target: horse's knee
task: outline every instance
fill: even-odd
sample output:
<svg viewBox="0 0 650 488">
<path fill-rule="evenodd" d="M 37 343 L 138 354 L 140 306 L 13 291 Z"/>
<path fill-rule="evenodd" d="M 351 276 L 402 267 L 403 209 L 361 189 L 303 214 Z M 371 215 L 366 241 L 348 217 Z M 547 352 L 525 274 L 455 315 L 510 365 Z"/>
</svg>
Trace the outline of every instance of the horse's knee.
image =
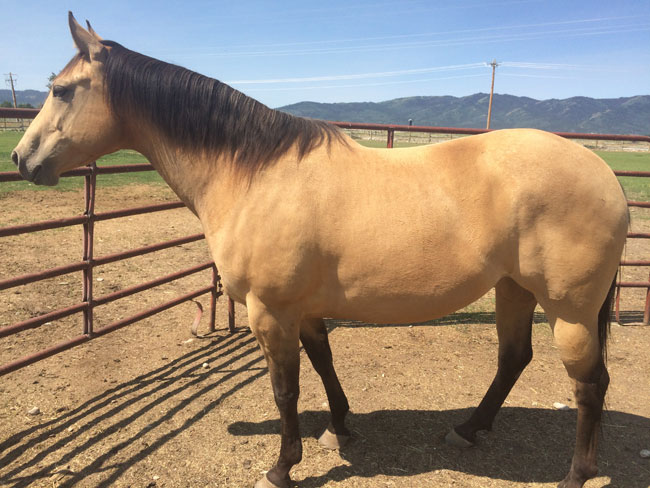
<svg viewBox="0 0 650 488">
<path fill-rule="evenodd" d="M 299 396 L 299 390 L 288 390 L 280 388 L 274 386 L 274 396 L 276 404 L 279 410 L 283 411 L 293 407 L 297 404 Z"/>
</svg>

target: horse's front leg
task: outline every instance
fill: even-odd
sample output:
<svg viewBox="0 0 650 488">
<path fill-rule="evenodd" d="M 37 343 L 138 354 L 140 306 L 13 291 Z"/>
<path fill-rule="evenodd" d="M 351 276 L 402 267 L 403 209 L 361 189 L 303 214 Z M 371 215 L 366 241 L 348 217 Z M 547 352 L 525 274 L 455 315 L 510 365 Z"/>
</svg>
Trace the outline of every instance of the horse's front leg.
<svg viewBox="0 0 650 488">
<path fill-rule="evenodd" d="M 250 326 L 258 341 L 268 364 L 276 404 L 279 410 L 281 422 L 281 445 L 279 458 L 276 463 L 261 480 L 256 483 L 255 488 L 288 488 L 290 484 L 289 472 L 293 465 L 299 463 L 302 457 L 302 445 L 299 430 L 297 407 L 299 392 L 299 322 L 276 310 L 272 311 L 256 297 L 248 296 L 247 304 Z"/>
</svg>

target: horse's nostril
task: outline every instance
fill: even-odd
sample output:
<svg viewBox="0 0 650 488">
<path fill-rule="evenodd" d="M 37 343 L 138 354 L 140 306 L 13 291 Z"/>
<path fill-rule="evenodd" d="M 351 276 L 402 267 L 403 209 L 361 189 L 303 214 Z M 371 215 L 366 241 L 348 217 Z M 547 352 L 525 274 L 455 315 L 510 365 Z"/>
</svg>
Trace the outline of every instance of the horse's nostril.
<svg viewBox="0 0 650 488">
<path fill-rule="evenodd" d="M 19 157 L 18 153 L 14 150 L 13 152 L 12 150 L 11 158 L 15 165 L 18 166 L 19 162 Z"/>
</svg>

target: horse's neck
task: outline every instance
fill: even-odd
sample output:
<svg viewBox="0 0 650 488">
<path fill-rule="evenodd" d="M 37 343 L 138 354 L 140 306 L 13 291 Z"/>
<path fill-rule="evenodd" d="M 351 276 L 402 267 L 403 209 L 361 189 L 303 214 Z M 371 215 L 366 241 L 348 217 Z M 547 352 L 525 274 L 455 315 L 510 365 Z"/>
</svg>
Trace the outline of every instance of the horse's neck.
<svg viewBox="0 0 650 488">
<path fill-rule="evenodd" d="M 203 155 L 182 149 L 154 129 L 146 128 L 140 128 L 138 140 L 130 144 L 133 148 L 144 155 L 161 175 L 166 182 L 191 211 L 201 218 L 204 208 L 211 205 L 211 199 L 217 191 L 221 193 L 219 186 L 226 183 L 223 169 L 225 165 L 219 164 L 218 157 Z"/>
</svg>

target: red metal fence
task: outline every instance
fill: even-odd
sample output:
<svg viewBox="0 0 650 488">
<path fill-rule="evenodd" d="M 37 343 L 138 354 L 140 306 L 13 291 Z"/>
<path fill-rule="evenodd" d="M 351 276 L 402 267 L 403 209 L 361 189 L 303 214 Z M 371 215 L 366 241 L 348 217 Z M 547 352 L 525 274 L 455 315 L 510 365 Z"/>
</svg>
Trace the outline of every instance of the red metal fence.
<svg viewBox="0 0 650 488">
<path fill-rule="evenodd" d="M 83 333 L 46 349 L 0 366 L 0 376 L 93 339 L 124 327 L 197 297 L 211 293 L 211 303 L 209 327 L 212 332 L 215 326 L 215 310 L 216 300 L 222 293 L 217 269 L 211 261 L 138 285 L 127 288 L 99 297 L 93 295 L 93 271 L 96 267 L 203 239 L 202 233 L 114 254 L 97 257 L 93 255 L 94 224 L 99 221 L 184 207 L 181 201 L 99 213 L 94 212 L 94 207 L 97 175 L 129 172 L 152 171 L 153 167 L 148 164 L 141 164 L 98 167 L 94 164 L 65 173 L 62 177 L 81 176 L 85 177 L 85 211 L 83 215 L 29 224 L 0 228 L 0 237 L 12 236 L 33 232 L 82 224 L 84 228 L 83 259 L 78 262 L 55 268 L 0 280 L 0 290 L 11 288 L 78 271 L 83 273 L 83 292 L 82 301 L 74 305 L 7 326 L 0 328 L 0 338 L 38 327 L 52 321 L 78 313 L 83 313 Z M 208 285 L 150 309 L 100 328 L 93 327 L 94 311 L 96 307 L 207 269 L 212 269 L 212 279 Z M 487 130 L 350 123 L 344 122 L 333 122 L 340 127 L 350 129 L 382 130 L 387 132 L 387 147 L 393 147 L 394 135 L 396 131 L 455 134 L 480 134 Z M 650 142 L 650 137 L 583 134 L 559 134 L 565 137 L 584 139 L 603 139 Z M 648 289 L 643 322 L 648 323 L 650 300 L 650 282 L 619 282 L 616 304 L 618 317 L 621 287 L 639 287 Z M 39 110 L 21 109 L 0 109 L 0 118 L 18 118 L 29 119 L 35 117 Z M 20 175 L 14 172 L 0 173 L 0 182 L 21 181 Z M 234 303 L 229 299 L 229 330 L 234 332 Z M 650 261 L 623 261 L 622 266 L 650 266 Z M 620 172 L 616 175 L 627 176 L 650 177 L 650 172 Z M 627 238 L 650 239 L 650 234 L 630 233 Z M 630 206 L 650 208 L 650 202 L 629 202 Z"/>
<path fill-rule="evenodd" d="M 83 257 L 81 261 L 55 268 L 0 280 L 0 291 L 79 271 L 83 274 L 82 286 L 83 292 L 82 301 L 69 307 L 59 309 L 0 329 L 0 338 L 39 327 L 47 323 L 78 313 L 83 313 L 83 333 L 46 349 L 0 366 L 0 376 L 32 363 L 114 331 L 180 304 L 206 294 L 211 294 L 211 304 L 209 324 L 210 332 L 215 330 L 216 300 L 222 293 L 217 270 L 212 262 L 206 262 L 147 282 L 98 297 L 93 296 L 93 272 L 96 267 L 204 239 L 203 234 L 197 234 L 122 252 L 98 257 L 93 255 L 94 223 L 106 220 L 185 207 L 182 202 L 171 202 L 100 213 L 94 212 L 94 206 L 97 175 L 129 172 L 152 171 L 153 167 L 148 164 L 97 167 L 94 163 L 92 165 L 65 173 L 62 177 L 85 176 L 85 210 L 83 215 L 16 226 L 0 228 L 0 237 L 13 236 L 28 233 L 82 224 L 84 228 L 83 247 Z M 93 327 L 94 311 L 96 307 L 202 271 L 212 269 L 212 279 L 208 285 L 150 309 L 100 328 Z M 22 179 L 17 172 L 0 173 L 0 182 L 17 181 Z M 231 319 L 229 326 L 232 332 L 234 324 Z"/>
</svg>

